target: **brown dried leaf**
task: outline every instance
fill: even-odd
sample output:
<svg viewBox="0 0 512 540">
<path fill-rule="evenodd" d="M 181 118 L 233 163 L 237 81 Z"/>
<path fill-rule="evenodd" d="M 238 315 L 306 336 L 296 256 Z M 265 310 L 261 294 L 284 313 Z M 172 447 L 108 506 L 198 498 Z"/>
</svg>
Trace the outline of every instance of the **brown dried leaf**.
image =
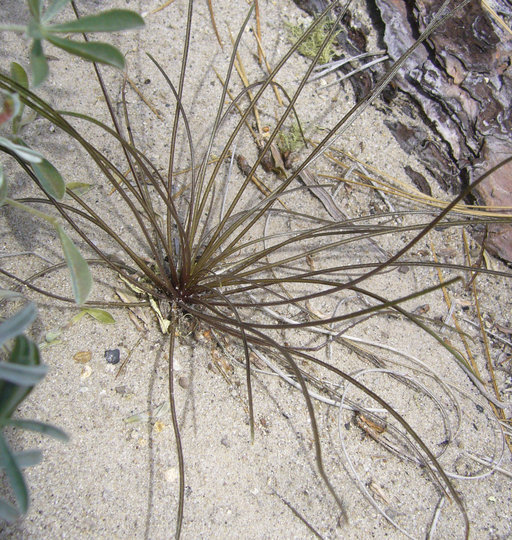
<svg viewBox="0 0 512 540">
<path fill-rule="evenodd" d="M 91 360 L 92 356 L 92 352 L 90 351 L 81 351 L 76 353 L 73 357 L 73 358 L 76 363 L 85 364 L 89 362 Z"/>
</svg>

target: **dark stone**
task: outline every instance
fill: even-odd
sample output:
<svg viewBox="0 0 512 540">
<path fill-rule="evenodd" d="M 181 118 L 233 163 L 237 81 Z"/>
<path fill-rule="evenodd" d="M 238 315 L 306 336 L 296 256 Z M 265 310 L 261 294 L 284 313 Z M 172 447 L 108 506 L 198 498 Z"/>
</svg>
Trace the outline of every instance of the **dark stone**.
<svg viewBox="0 0 512 540">
<path fill-rule="evenodd" d="M 106 350 L 105 353 L 105 358 L 107 362 L 111 364 L 115 364 L 119 363 L 120 359 L 120 350 L 118 349 L 114 349 L 112 350 Z"/>
</svg>

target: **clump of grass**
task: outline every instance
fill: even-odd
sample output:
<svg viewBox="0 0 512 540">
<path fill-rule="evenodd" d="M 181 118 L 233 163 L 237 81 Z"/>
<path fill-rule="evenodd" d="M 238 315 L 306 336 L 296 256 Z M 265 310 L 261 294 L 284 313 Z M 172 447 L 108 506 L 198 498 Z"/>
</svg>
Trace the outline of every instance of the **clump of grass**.
<svg viewBox="0 0 512 540">
<path fill-rule="evenodd" d="M 288 50 L 265 80 L 251 84 L 252 98 L 245 89 L 225 108 L 231 76 L 248 17 L 235 40 L 212 127 L 202 147 L 195 142 L 183 100 L 192 24 L 192 2 L 189 3 L 180 77 L 175 85 L 158 61 L 151 57 L 176 101 L 166 166 L 152 161 L 138 143 L 123 87 L 121 105 L 124 124 L 118 116 L 99 70 L 97 75 L 110 113 L 113 128 L 86 114 L 58 111 L 7 76 L 0 73 L 0 88 L 19 93 L 22 102 L 75 140 L 101 173 L 103 185 L 113 190 L 130 218 L 130 228 L 124 227 L 115 214 L 95 204 L 93 196 L 67 189 L 68 199 L 59 202 L 44 194 L 21 202 L 53 208 L 90 250 L 92 259 L 122 278 L 137 294 L 136 303 L 153 309 L 169 336 L 169 400 L 180 472 L 179 503 L 176 512 L 176 537 L 180 535 L 183 522 L 185 494 L 185 462 L 175 401 L 175 370 L 176 328 L 182 315 L 238 343 L 245 370 L 249 424 L 254 437 L 254 408 L 252 394 L 252 352 L 278 365 L 289 381 L 300 389 L 310 421 L 315 458 L 319 474 L 345 519 L 348 512 L 325 468 L 313 397 L 324 393 L 339 408 L 344 395 L 339 389 L 341 382 L 358 390 L 384 410 L 410 441 L 420 467 L 429 472 L 436 487 L 460 507 L 466 536 L 470 526 L 461 498 L 435 454 L 402 415 L 346 367 L 341 356 L 334 361 L 328 351 L 332 344 L 354 351 L 344 339 L 342 324 L 354 324 L 384 312 L 399 316 L 435 339 L 485 396 L 496 404 L 462 354 L 421 318 L 406 309 L 407 302 L 456 282 L 457 278 L 394 294 L 374 289 L 373 277 L 389 275 L 389 284 L 396 287 L 400 279 L 392 269 L 425 265 L 412 257 L 411 250 L 432 231 L 477 222 L 449 214 L 486 175 L 482 176 L 433 217 L 427 210 L 419 213 L 418 222 L 399 222 L 411 213 L 396 211 L 380 216 L 368 215 L 358 219 L 334 217 L 318 207 L 307 211 L 303 201 L 310 191 L 298 178 L 381 92 L 412 51 L 408 52 L 364 99 L 344 115 L 293 171 L 278 179 L 269 179 L 270 187 L 256 192 L 254 185 L 258 167 L 285 125 L 311 74 L 335 34 L 336 23 L 326 27 L 324 21 L 336 2 Z M 267 89 L 272 90 L 275 78 L 294 53 L 323 26 L 324 36 L 299 84 L 252 165 L 241 176 L 225 163 L 234 157 L 233 148 Z M 73 124 L 83 122 L 109 136 L 117 146 L 116 158 L 110 158 Z M 401 241 L 390 253 L 365 256 L 361 246 L 386 235 Z M 51 290 L 50 283 L 36 288 L 31 281 L 1 269 L 1 273 L 61 302 L 74 301 Z M 184 130 L 188 169 L 184 175 L 177 174 L 181 126 Z M 415 45 L 419 46 L 446 18 L 446 2 Z M 91 307 L 127 307 L 114 299 L 95 299 L 86 304 Z M 103 244 L 91 239 L 99 235 L 122 254 L 113 258 Z M 40 187 L 32 170 L 19 160 L 20 167 Z M 469 272 L 469 265 L 459 265 L 456 269 Z M 237 105 L 240 116 L 232 119 Z M 221 130 L 229 120 L 235 124 Z M 318 382 L 322 377 L 333 386 Z M 353 308 L 353 297 L 360 301 Z"/>
</svg>

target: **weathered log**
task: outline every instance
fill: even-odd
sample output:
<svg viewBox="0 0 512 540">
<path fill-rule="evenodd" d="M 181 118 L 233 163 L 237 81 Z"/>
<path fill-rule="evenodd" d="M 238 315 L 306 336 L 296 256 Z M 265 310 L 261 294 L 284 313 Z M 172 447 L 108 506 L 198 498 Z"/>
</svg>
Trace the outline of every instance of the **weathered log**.
<svg viewBox="0 0 512 540">
<path fill-rule="evenodd" d="M 425 129 L 420 129 L 412 122 L 390 118 L 388 122 L 400 144 L 409 152 L 414 152 L 424 163 L 443 188 L 456 192 L 461 188 L 461 183 L 470 181 L 512 154 L 512 68 L 511 63 L 512 35 L 499 25 L 482 6 L 480 0 L 474 0 L 447 21 L 422 45 L 416 49 L 395 81 L 395 87 L 415 101 L 425 119 Z M 411 46 L 439 10 L 443 0 L 367 0 L 368 9 L 381 18 L 384 30 L 382 38 L 392 59 L 396 60 Z M 512 206 L 512 165 L 499 170 L 479 186 L 475 195 L 480 203 L 491 206 Z M 512 227 L 508 225 L 494 225 L 490 228 L 486 246 L 493 252 L 508 261 L 512 261 Z M 512 0 L 488 0 L 492 7 L 509 26 L 512 18 Z M 316 12 L 327 4 L 327 0 L 296 0 L 299 5 L 309 4 L 309 13 Z M 432 128 L 436 134 L 429 133 Z"/>
</svg>

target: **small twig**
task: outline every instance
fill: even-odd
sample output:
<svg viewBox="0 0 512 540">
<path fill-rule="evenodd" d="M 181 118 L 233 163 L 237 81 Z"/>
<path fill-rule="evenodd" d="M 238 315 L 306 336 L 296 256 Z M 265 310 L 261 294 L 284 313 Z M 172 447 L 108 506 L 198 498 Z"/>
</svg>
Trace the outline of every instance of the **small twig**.
<svg viewBox="0 0 512 540">
<path fill-rule="evenodd" d="M 213 28 L 217 39 L 222 49 L 223 49 L 223 43 L 220 36 L 215 20 L 214 12 L 213 7 L 211 0 L 208 0 L 208 7 Z"/>
<path fill-rule="evenodd" d="M 262 40 L 260 16 L 259 4 L 259 0 L 254 0 L 255 11 L 256 25 L 256 30 L 255 35 L 257 39 L 258 45 L 258 60 L 260 65 L 262 65 L 264 56 L 263 51 L 261 44 Z"/>
<path fill-rule="evenodd" d="M 306 526 L 315 536 L 321 540 L 323 540 L 323 538 L 309 522 L 283 497 L 275 490 L 271 488 L 272 492 L 291 510 L 293 514 L 303 522 Z"/>
<path fill-rule="evenodd" d="M 441 511 L 444 505 L 446 499 L 443 495 L 439 501 L 436 507 L 432 520 L 431 524 L 427 533 L 426 540 L 430 540 L 434 538 L 435 532 Z"/>
<path fill-rule="evenodd" d="M 0 255 L 0 259 L 14 257 L 22 256 L 27 255 L 31 255 L 37 257 L 41 259 L 49 264 L 54 265 L 53 261 L 52 261 L 37 253 L 32 251 L 24 251 L 20 252 L 6 254 L 2 254 Z"/>
<path fill-rule="evenodd" d="M 261 51 L 267 72 L 270 74 L 272 70 L 268 62 L 262 46 L 260 38 L 257 34 L 258 33 L 254 33 L 254 36 L 257 41 L 258 45 L 258 50 Z M 272 83 L 272 86 L 276 95 L 276 97 L 280 106 L 284 106 L 283 102 L 279 93 L 276 85 Z"/>
<path fill-rule="evenodd" d="M 333 61 L 327 64 L 317 65 L 313 70 L 320 72 L 310 78 L 308 82 L 312 82 L 321 78 L 322 78 L 329 73 L 336 70 L 345 65 L 354 61 L 373 56 L 378 56 L 385 55 L 385 59 L 389 59 L 385 51 L 379 51 L 375 52 L 368 52 L 357 55 L 353 57 L 340 59 L 340 60 Z M 383 59 L 378 60 L 382 61 Z"/>
<path fill-rule="evenodd" d="M 512 472 L 507 470 L 500 467 L 490 458 L 486 457 L 480 458 L 477 456 L 466 451 L 464 454 L 478 463 L 488 467 L 492 468 L 493 471 L 497 471 L 502 473 L 512 479 Z"/>
<path fill-rule="evenodd" d="M 125 78 L 131 87 L 137 94 L 140 98 L 148 107 L 159 120 L 164 121 L 164 118 L 160 112 L 156 108 L 143 94 L 138 88 L 134 82 L 125 74 Z"/>
<path fill-rule="evenodd" d="M 149 12 L 142 12 L 141 15 L 144 18 L 150 15 L 156 14 L 158 12 L 164 9 L 174 2 L 174 0 L 169 0 L 160 6 Z"/>
</svg>

